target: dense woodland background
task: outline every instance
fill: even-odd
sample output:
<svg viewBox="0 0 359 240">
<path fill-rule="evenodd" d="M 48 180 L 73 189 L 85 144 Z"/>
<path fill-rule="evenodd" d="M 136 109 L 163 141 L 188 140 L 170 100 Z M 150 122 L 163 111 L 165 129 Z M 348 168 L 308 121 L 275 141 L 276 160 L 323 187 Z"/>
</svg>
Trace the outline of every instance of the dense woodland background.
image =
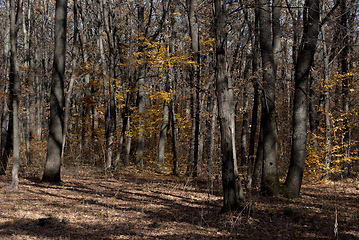
<svg viewBox="0 0 359 240">
<path fill-rule="evenodd" d="M 1 0 L 0 5 L 1 20 L 0 47 L 2 58 L 0 70 L 1 159 L 0 174 L 6 174 L 12 165 L 13 188 L 17 188 L 17 171 L 34 170 L 44 172 L 43 181 L 60 181 L 60 166 L 95 166 L 105 175 L 121 172 L 126 167 L 146 168 L 161 173 L 223 181 L 224 210 L 238 208 L 238 202 L 244 201 L 242 185 L 247 194 L 251 189 L 259 189 L 264 195 L 274 195 L 279 192 L 290 197 L 298 197 L 304 168 L 304 181 L 311 182 L 358 176 L 359 89 L 358 82 L 359 43 L 358 34 L 358 2 L 353 0 L 259 1 L 227 1 L 165 0 L 161 1 L 71 0 L 23 0 Z M 54 98 L 59 105 L 52 105 Z M 60 157 L 51 159 L 52 154 Z"/>
</svg>

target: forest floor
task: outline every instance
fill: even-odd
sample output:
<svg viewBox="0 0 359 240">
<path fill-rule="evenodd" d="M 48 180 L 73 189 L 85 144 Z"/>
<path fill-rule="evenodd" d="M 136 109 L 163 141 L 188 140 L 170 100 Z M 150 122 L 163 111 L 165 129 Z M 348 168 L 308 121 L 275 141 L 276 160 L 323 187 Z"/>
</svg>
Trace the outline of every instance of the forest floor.
<svg viewBox="0 0 359 240">
<path fill-rule="evenodd" d="M 5 189 L 10 183 L 10 176 L 0 176 L 0 239 L 267 239 L 359 239 L 359 194 L 358 181 L 350 180 L 314 185 L 303 185 L 300 199 L 287 199 L 280 196 L 267 198 L 256 194 L 247 197 L 247 203 L 243 211 L 227 214 L 220 214 L 222 199 L 219 190 L 219 184 L 215 180 L 213 189 L 206 181 L 191 181 L 187 179 L 144 172 L 135 174 L 131 171 L 117 175 L 110 175 L 107 179 L 93 170 L 62 170 L 62 184 L 54 185 L 39 182 L 37 174 L 24 174 L 20 179 L 19 191 Z M 336 228 L 339 235 L 334 234 Z"/>
</svg>

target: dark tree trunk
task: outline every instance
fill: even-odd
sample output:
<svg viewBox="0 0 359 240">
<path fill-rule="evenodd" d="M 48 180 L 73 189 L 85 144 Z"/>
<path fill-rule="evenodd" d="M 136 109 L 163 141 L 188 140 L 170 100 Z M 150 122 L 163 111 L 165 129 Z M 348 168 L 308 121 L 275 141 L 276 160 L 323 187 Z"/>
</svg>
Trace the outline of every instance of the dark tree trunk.
<svg viewBox="0 0 359 240">
<path fill-rule="evenodd" d="M 249 129 L 248 123 L 249 119 L 248 108 L 249 103 L 248 96 L 248 92 L 249 88 L 248 87 L 244 87 L 243 98 L 244 104 L 243 108 L 244 110 L 242 122 L 242 130 L 240 139 L 241 143 L 241 163 L 239 163 L 243 166 L 246 165 L 247 161 L 247 143 L 248 127 Z M 248 76 L 245 76 L 245 79 L 248 79 Z M 248 75 L 250 74 L 245 74 Z"/>
<path fill-rule="evenodd" d="M 222 168 L 223 194 L 224 194 L 223 211 L 229 211 L 238 209 L 240 202 L 244 199 L 242 187 L 239 179 L 236 161 L 235 136 L 234 108 L 232 84 L 227 72 L 226 52 L 227 50 L 227 41 L 225 29 L 226 29 L 226 4 L 219 0 L 215 0 L 214 5 L 214 9 L 215 15 L 214 20 L 215 38 L 216 60 L 215 75 L 217 88 L 216 89 L 218 105 L 219 120 L 221 133 Z"/>
<path fill-rule="evenodd" d="M 263 158 L 263 125 L 261 121 L 260 127 L 259 138 L 257 149 L 256 160 L 254 165 L 253 176 L 253 186 L 256 187 L 260 187 L 262 179 Z M 262 119 L 260 120 L 262 121 Z"/>
<path fill-rule="evenodd" d="M 12 101 L 9 97 L 9 84 L 5 82 L 4 91 L 3 106 L 1 118 L 1 133 L 0 156 L 1 157 L 0 164 L 0 175 L 5 175 L 7 168 L 10 152 L 12 148 L 12 134 L 13 130 L 12 123 L 13 122 L 12 118 L 13 114 L 12 107 Z M 4 49 L 4 53 L 3 60 L 5 64 L 5 69 L 7 70 L 9 69 L 10 55 L 10 1 L 5 1 L 7 11 L 6 12 L 5 32 Z"/>
<path fill-rule="evenodd" d="M 195 178 L 198 174 L 199 154 L 200 116 L 201 112 L 200 111 L 200 70 L 199 63 L 200 65 L 199 33 L 199 29 L 197 15 L 197 0 L 187 0 L 188 15 L 191 43 L 192 56 L 194 63 L 191 67 L 190 72 L 190 80 L 192 88 L 192 111 L 193 115 L 191 139 L 190 150 L 189 162 L 191 167 L 190 172 Z"/>
<path fill-rule="evenodd" d="M 64 114 L 63 110 L 65 106 L 64 87 L 65 62 L 66 54 L 66 36 L 67 0 L 56 0 L 55 17 L 55 40 L 54 57 L 50 99 L 50 112 L 49 135 L 47 151 L 46 163 L 43 176 L 42 181 L 55 182 L 60 182 L 61 178 L 60 176 L 63 134 Z"/>
<path fill-rule="evenodd" d="M 349 56 L 349 42 L 348 23 L 348 19 L 347 0 L 340 0 L 339 6 L 340 8 L 340 14 L 341 18 L 340 23 L 340 37 L 344 46 L 339 56 L 340 67 L 340 71 L 342 75 L 342 93 L 343 115 L 343 141 L 342 146 L 343 144 L 344 164 L 344 177 L 349 177 L 350 173 L 350 137 L 348 116 L 349 112 L 349 108 L 350 96 L 349 92 L 350 84 L 350 76 L 348 76 L 349 66 L 348 60 Z"/>
<path fill-rule="evenodd" d="M 12 182 L 8 189 L 18 189 L 18 181 L 19 183 L 18 174 L 20 166 L 20 143 L 19 120 L 19 101 L 20 89 L 19 70 L 17 58 L 17 19 L 16 6 L 15 0 L 10 0 L 10 62 L 10 70 L 9 74 L 10 84 L 10 96 L 12 104 L 13 117 L 13 125 L 12 123 L 13 131 L 13 155 L 12 178 Z M 19 11 L 19 5 L 17 5 L 17 11 Z"/>
<path fill-rule="evenodd" d="M 250 189 L 252 186 L 253 181 L 254 173 L 255 153 L 255 142 L 257 130 L 258 122 L 258 114 L 260 98 L 259 96 L 259 92 L 258 87 L 256 82 L 254 85 L 254 99 L 252 111 L 252 116 L 250 134 L 249 140 L 248 159 L 248 170 L 247 175 L 248 183 L 247 187 Z"/>
<path fill-rule="evenodd" d="M 306 157 L 307 128 L 308 114 L 307 98 L 308 86 L 308 77 L 314 57 L 319 30 L 320 6 L 320 0 L 306 0 L 303 13 L 303 35 L 295 71 L 295 90 L 293 110 L 293 125 L 292 146 L 290 166 L 285 184 L 287 188 L 288 197 L 299 197 Z"/>
</svg>

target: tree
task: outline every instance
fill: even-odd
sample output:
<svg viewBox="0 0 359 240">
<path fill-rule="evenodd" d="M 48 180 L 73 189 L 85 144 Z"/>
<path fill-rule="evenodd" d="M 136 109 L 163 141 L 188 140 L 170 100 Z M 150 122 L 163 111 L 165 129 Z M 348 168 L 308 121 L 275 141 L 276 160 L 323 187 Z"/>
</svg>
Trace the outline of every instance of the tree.
<svg viewBox="0 0 359 240">
<path fill-rule="evenodd" d="M 281 37 L 280 28 L 280 16 L 281 12 L 280 5 L 280 0 L 272 1 L 272 6 L 270 5 L 271 1 L 263 0 L 257 0 L 258 9 L 259 38 L 262 61 L 263 80 L 262 109 L 262 125 L 261 127 L 263 131 L 263 157 L 262 180 L 261 189 L 262 193 L 269 195 L 276 194 L 279 190 L 279 182 L 277 166 L 278 153 L 277 152 L 277 132 L 275 106 L 275 87 L 278 61 L 279 57 Z"/>
<path fill-rule="evenodd" d="M 226 26 L 226 4 L 220 0 L 214 0 L 214 20 L 216 65 L 215 66 L 216 90 L 218 105 L 218 112 L 221 134 L 222 167 L 223 195 L 224 193 L 223 211 L 229 211 L 238 209 L 240 202 L 244 200 L 241 183 L 240 183 L 236 161 L 235 136 L 234 108 L 232 84 L 227 72 L 227 49 Z"/>
<path fill-rule="evenodd" d="M 191 65 L 190 72 L 190 83 L 192 87 L 192 93 L 191 97 L 192 111 L 193 118 L 192 127 L 190 147 L 189 161 L 190 167 L 190 174 L 196 177 L 198 173 L 199 155 L 200 116 L 201 113 L 200 108 L 200 58 L 199 31 L 198 21 L 197 14 L 197 0 L 187 0 L 186 2 L 188 11 L 189 29 L 191 41 L 191 56 L 194 63 Z"/>
<path fill-rule="evenodd" d="M 1 134 L 0 155 L 1 159 L 0 168 L 0 175 L 5 175 L 8 163 L 10 152 L 12 148 L 13 119 L 12 102 L 11 98 L 7 97 L 9 93 L 9 86 L 8 81 L 5 81 L 4 88 L 3 107 L 2 111 L 1 120 Z M 10 13 L 11 15 L 10 6 L 10 1 L 5 1 L 6 11 L 6 18 L 5 26 L 4 51 L 3 57 L 4 63 L 4 68 L 7 72 L 9 70 L 10 56 Z M 10 76 L 9 75 L 6 71 L 6 75 Z"/>
<path fill-rule="evenodd" d="M 64 89 L 65 68 L 66 50 L 66 34 L 67 12 L 67 0 L 56 0 L 55 15 L 55 42 L 53 66 L 51 86 L 50 103 L 50 114 L 49 133 L 47 151 L 46 163 L 43 176 L 42 181 L 53 182 L 60 182 L 61 180 L 60 172 L 61 168 L 61 157 L 63 137 L 64 111 L 65 104 Z"/>
<path fill-rule="evenodd" d="M 291 159 L 288 173 L 285 184 L 287 188 L 287 193 L 289 197 L 297 197 L 299 196 L 305 164 L 306 152 L 308 108 L 307 104 L 308 80 L 308 76 L 313 62 L 319 31 L 320 9 L 320 0 L 306 0 L 305 2 L 303 14 L 303 32 L 301 44 L 298 55 L 298 60 L 295 69 L 295 87 L 293 111 L 293 123 L 292 144 Z"/>
<path fill-rule="evenodd" d="M 16 8 L 19 12 L 19 5 L 16 6 L 15 0 L 10 0 L 10 63 L 10 70 L 9 74 L 10 84 L 10 96 L 12 104 L 12 117 L 13 123 L 12 125 L 13 129 L 12 134 L 13 132 L 13 158 L 12 177 L 12 181 L 9 187 L 11 189 L 18 189 L 18 174 L 20 166 L 20 142 L 19 119 L 19 101 L 20 89 L 19 70 L 17 56 L 17 29 L 18 31 L 17 23 L 17 19 L 18 13 L 16 13 Z"/>
</svg>

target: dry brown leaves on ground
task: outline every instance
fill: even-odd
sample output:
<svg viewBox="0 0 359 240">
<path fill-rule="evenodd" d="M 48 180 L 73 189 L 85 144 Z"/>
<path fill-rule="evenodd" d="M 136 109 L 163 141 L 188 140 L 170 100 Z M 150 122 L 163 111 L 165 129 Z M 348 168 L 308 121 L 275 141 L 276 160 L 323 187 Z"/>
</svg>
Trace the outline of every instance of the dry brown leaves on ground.
<svg viewBox="0 0 359 240">
<path fill-rule="evenodd" d="M 66 170 L 63 175 L 61 184 L 55 185 L 40 182 L 34 178 L 21 178 L 19 190 L 11 191 L 6 189 L 10 181 L 9 176 L 0 176 L 0 197 L 1 201 L 0 224 L 0 239 L 267 239 L 359 239 L 359 189 L 355 180 L 317 185 L 307 185 L 302 188 L 302 198 L 291 200 L 280 197 L 262 197 L 256 194 L 247 197 L 247 204 L 243 211 L 229 214 L 220 214 L 221 198 L 219 194 L 213 195 L 205 182 L 189 182 L 184 179 L 152 175 L 125 175 L 113 176 L 106 179 L 93 172 L 77 172 Z"/>
</svg>

